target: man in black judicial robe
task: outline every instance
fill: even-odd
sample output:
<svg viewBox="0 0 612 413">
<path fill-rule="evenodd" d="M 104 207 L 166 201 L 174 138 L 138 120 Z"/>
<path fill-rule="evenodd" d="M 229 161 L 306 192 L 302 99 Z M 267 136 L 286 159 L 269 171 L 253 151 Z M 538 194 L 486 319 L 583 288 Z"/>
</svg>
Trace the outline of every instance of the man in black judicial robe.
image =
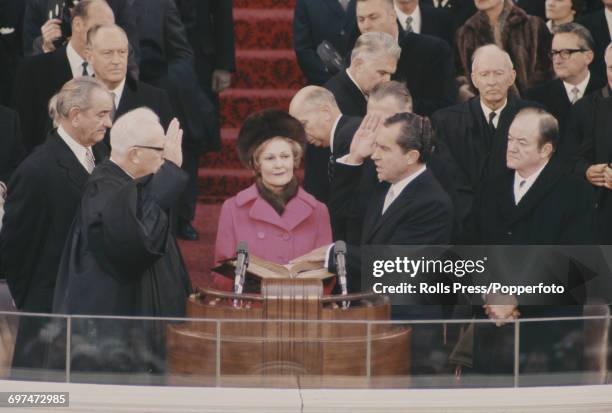
<svg viewBox="0 0 612 413">
<path fill-rule="evenodd" d="M 436 112 L 431 119 L 438 140 L 445 144 L 455 161 L 455 180 L 459 205 L 456 212 L 464 226 L 470 213 L 474 196 L 482 182 L 487 178 L 493 176 L 506 170 L 505 156 L 506 157 L 507 132 L 514 117 L 521 108 L 533 105 L 509 94 L 508 91 L 514 82 L 515 74 L 510 57 L 495 45 L 488 45 L 476 50 L 473 67 L 479 69 L 474 72 L 473 81 L 480 94 L 469 101 Z M 481 79 L 479 75 L 486 75 L 488 80 L 494 70 L 504 74 L 493 81 Z"/>
<path fill-rule="evenodd" d="M 126 114 L 115 123 L 111 133 L 112 157 L 96 167 L 85 189 L 81 204 L 64 249 L 59 271 L 53 306 L 54 313 L 160 317 L 181 317 L 185 315 L 185 305 L 191 286 L 177 243 L 172 233 L 169 210 L 175 203 L 186 183 L 188 176 L 179 168 L 182 161 L 181 141 L 182 135 L 177 121 L 173 121 L 166 136 L 156 115 L 148 109 L 140 108 Z M 96 348 L 86 360 L 81 359 L 73 369 L 82 370 L 101 368 L 106 371 L 116 371 L 125 367 L 104 360 L 112 360 L 103 351 L 105 341 L 114 339 L 127 353 L 133 370 L 162 371 L 164 367 L 164 323 L 150 322 L 121 324 L 101 321 L 73 325 L 73 334 Z M 141 328 L 141 334 L 133 333 Z"/>
</svg>

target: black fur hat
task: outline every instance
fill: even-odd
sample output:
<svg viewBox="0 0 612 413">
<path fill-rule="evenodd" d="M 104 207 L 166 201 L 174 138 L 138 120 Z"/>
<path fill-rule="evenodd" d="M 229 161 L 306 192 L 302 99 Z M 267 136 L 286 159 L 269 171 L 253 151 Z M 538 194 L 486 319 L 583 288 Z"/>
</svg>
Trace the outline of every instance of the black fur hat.
<svg viewBox="0 0 612 413">
<path fill-rule="evenodd" d="M 253 113 L 247 117 L 241 127 L 237 140 L 237 149 L 239 157 L 242 163 L 249 168 L 253 169 L 252 160 L 252 156 L 255 151 L 261 144 L 270 139 L 276 137 L 282 137 L 290 139 L 298 143 L 303 148 L 306 142 L 306 135 L 302 124 L 296 119 L 284 111 L 276 109 L 266 109 Z"/>
</svg>

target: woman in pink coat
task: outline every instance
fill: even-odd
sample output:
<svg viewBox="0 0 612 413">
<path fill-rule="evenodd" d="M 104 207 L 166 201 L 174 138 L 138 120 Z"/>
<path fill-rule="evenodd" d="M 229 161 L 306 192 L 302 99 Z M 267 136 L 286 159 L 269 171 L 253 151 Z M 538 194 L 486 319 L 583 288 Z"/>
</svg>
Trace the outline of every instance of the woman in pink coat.
<svg viewBox="0 0 612 413">
<path fill-rule="evenodd" d="M 263 110 L 249 116 L 245 121 L 238 136 L 237 147 L 241 161 L 255 173 L 255 183 L 224 202 L 220 215 L 215 250 L 215 263 L 235 256 L 237 243 L 243 240 L 247 242 L 250 254 L 280 264 L 286 264 L 293 259 L 332 242 L 330 221 L 327 207 L 301 188 L 294 173 L 300 164 L 306 139 L 304 129 L 300 122 L 282 110 Z M 215 287 L 224 290 L 233 290 L 232 279 L 216 276 Z"/>
</svg>

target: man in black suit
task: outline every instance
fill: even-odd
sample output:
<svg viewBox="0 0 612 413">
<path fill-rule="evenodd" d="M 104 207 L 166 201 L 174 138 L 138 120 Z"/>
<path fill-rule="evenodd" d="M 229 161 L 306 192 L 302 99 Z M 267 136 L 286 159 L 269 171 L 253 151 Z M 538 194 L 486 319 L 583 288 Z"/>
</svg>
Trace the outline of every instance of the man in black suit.
<svg viewBox="0 0 612 413">
<path fill-rule="evenodd" d="M 106 87 L 98 80 L 88 77 L 81 77 L 67 82 L 60 92 L 51 99 L 50 112 L 58 128 L 50 134 L 48 139 L 17 168 L 8 184 L 8 197 L 6 201 L 4 223 L 0 237 L 0 262 L 17 308 L 24 312 L 51 313 L 54 288 L 62 251 L 86 182 L 95 165 L 92 146 L 101 141 L 106 131 L 111 125 L 112 99 Z M 30 323 L 22 319 L 13 367 L 26 367 L 39 366 L 44 355 L 32 350 L 37 348 L 30 343 L 39 333 L 40 323 L 34 320 Z"/>
<path fill-rule="evenodd" d="M 115 23 L 113 13 L 104 0 L 81 1 L 75 8 L 72 23 L 72 36 L 66 47 L 59 48 L 52 52 L 34 56 L 24 60 L 16 76 L 13 98 L 13 107 L 18 112 L 22 126 L 23 144 L 28 154 L 36 147 L 43 142 L 51 128 L 48 113 L 48 107 L 49 99 L 70 79 L 84 75 L 93 75 L 93 70 L 86 64 L 86 56 L 87 32 L 92 26 Z"/>
<path fill-rule="evenodd" d="M 351 63 L 349 68 L 337 74 L 326 83 L 324 87 L 333 93 L 341 113 L 347 116 L 354 116 L 361 117 L 365 116 L 367 109 L 367 97 L 371 90 L 378 84 L 390 80 L 391 76 L 396 70 L 396 64 L 401 52 L 394 38 L 385 33 L 379 32 L 365 33 L 359 37 L 351 54 Z"/>
<path fill-rule="evenodd" d="M 432 119 L 437 139 L 446 145 L 455 161 L 457 167 L 455 181 L 461 207 L 457 211 L 464 226 L 471 210 L 473 198 L 483 180 L 505 170 L 506 138 L 508 129 L 518 110 L 530 104 L 517 98 L 508 93 L 516 78 L 512 62 L 508 54 L 494 44 L 480 47 L 475 53 L 472 68 L 472 80 L 480 95 L 468 101 L 437 112 L 433 115 Z"/>
<path fill-rule="evenodd" d="M 554 154 L 559 137 L 558 121 L 543 109 L 525 108 L 517 114 L 508 132 L 507 162 L 508 170 L 484 183 L 475 203 L 473 216 L 475 235 L 472 241 L 476 244 L 526 245 L 534 244 L 553 245 L 591 244 L 593 239 L 592 222 L 594 211 L 591 189 L 587 183 L 567 172 L 562 163 Z M 475 328 L 473 368 L 478 372 L 510 374 L 514 365 L 506 344 L 515 332 L 512 325 L 502 327 L 506 322 L 519 317 L 580 316 L 580 307 L 561 307 L 556 305 L 573 305 L 582 303 L 584 282 L 583 271 L 567 256 L 544 247 L 534 248 L 519 253 L 524 259 L 521 269 L 513 268 L 508 259 L 504 268 L 488 268 L 494 272 L 495 281 L 513 285 L 562 284 L 567 293 L 554 298 L 541 296 L 536 299 L 496 295 L 484 296 L 484 309 L 487 316 L 496 322 L 497 326 L 480 324 Z M 581 327 L 567 323 L 562 326 L 556 325 L 526 327 L 521 332 L 521 353 L 543 353 L 549 367 L 553 365 L 552 349 L 571 328 Z M 517 260 L 517 250 L 493 249 L 490 254 L 500 254 Z"/>
<path fill-rule="evenodd" d="M 297 119 L 304 125 L 308 143 L 305 154 L 304 163 L 305 170 L 304 189 L 316 197 L 319 201 L 327 203 L 329 199 L 329 186 L 333 173 L 332 169 L 335 159 L 346 154 L 353 136 L 361 122 L 362 118 L 343 115 L 338 106 L 332 93 L 326 89 L 319 86 L 307 86 L 296 93 L 289 106 L 289 113 Z"/>
<path fill-rule="evenodd" d="M 63 46 L 72 35 L 71 28 L 71 18 L 72 10 L 78 2 L 73 0 L 27 0 L 25 9 L 23 35 L 23 51 L 26 56 L 55 51 L 56 45 Z M 135 15 L 129 0 L 106 0 L 115 15 L 117 24 L 127 32 L 133 52 L 134 63 L 137 64 L 138 52 L 138 41 Z M 63 13 L 59 16 L 55 14 L 56 6 L 60 12 L 60 3 Z M 53 17 L 50 18 L 50 11 Z"/>
<path fill-rule="evenodd" d="M 612 160 L 609 135 L 612 125 L 612 95 L 610 91 L 612 87 L 612 70 L 608 69 L 608 86 L 584 98 L 574 107 L 571 122 L 568 128 L 568 138 L 573 139 L 572 147 L 576 152 L 574 171 L 578 177 L 585 178 L 593 187 L 595 194 L 592 201 L 596 209 L 594 224 L 597 244 L 612 244 L 612 169 L 609 164 Z M 609 46 L 605 53 L 607 67 L 612 67 L 612 46 Z"/>
<path fill-rule="evenodd" d="M 607 47 L 610 44 L 612 36 L 612 0 L 602 0 L 604 7 L 587 15 L 578 17 L 576 21 L 586 27 L 590 32 L 593 37 L 595 43 L 594 52 L 594 59 L 591 65 L 591 71 L 602 76 L 605 72 L 604 54 Z"/>
<path fill-rule="evenodd" d="M 301 69 L 310 84 L 317 85 L 324 85 L 332 76 L 323 63 L 317 53 L 318 46 L 324 41 L 329 42 L 343 58 L 350 52 L 350 47 L 357 33 L 357 28 L 355 14 L 355 0 L 321 0 L 317 1 L 305 0 L 297 0 L 296 3 L 293 24 L 294 49 Z"/>
<path fill-rule="evenodd" d="M 436 8 L 429 4 L 421 2 L 418 0 L 394 0 L 395 9 L 399 24 L 404 32 L 411 32 L 433 36 L 441 39 L 447 42 L 447 44 L 452 45 L 454 38 L 454 33 L 452 17 L 449 11 L 443 8 Z"/>
<path fill-rule="evenodd" d="M 18 114 L 12 110 L 4 106 L 0 106 L 0 139 L 0 183 L 7 183 L 12 173 L 17 167 L 21 161 L 24 155 L 24 151 L 21 140 L 21 129 Z"/>
<path fill-rule="evenodd" d="M 88 33 L 87 40 L 87 60 L 94 72 L 96 78 L 105 84 L 113 97 L 115 111 L 112 119 L 117 119 L 123 114 L 139 107 L 147 107 L 151 109 L 157 114 L 164 129 L 168 128 L 173 115 L 172 109 L 167 95 L 165 91 L 134 79 L 127 75 L 128 39 L 124 30 L 116 25 L 94 26 Z M 110 131 L 106 131 L 105 142 L 110 150 Z"/>
<path fill-rule="evenodd" d="M 220 150 L 219 99 L 218 94 L 230 86 L 232 74 L 235 70 L 234 24 L 232 12 L 232 1 L 221 2 L 212 0 L 175 0 L 179 9 L 186 31 L 188 40 L 193 50 L 195 67 L 200 86 L 214 107 L 215 124 L 210 125 L 209 130 L 211 135 L 204 150 Z"/>
<path fill-rule="evenodd" d="M 181 19 L 179 10 L 174 0 L 133 0 L 133 7 L 136 11 L 141 54 L 140 67 L 140 80 L 163 89 L 167 92 L 174 111 L 184 131 L 183 146 L 184 159 L 182 167 L 190 176 L 187 187 L 181 198 L 177 211 L 178 215 L 177 236 L 187 240 L 197 240 L 200 236 L 191 223 L 195 215 L 197 197 L 199 157 L 203 151 L 219 147 L 218 118 L 213 104 L 200 87 L 194 64 L 193 50 L 187 39 L 187 33 Z"/>
<path fill-rule="evenodd" d="M 379 181 L 365 209 L 362 238 L 359 245 L 347 245 L 347 271 L 350 277 L 349 286 L 352 291 L 358 289 L 361 271 L 361 247 L 369 245 L 421 245 L 444 244 L 449 242 L 453 223 L 453 209 L 451 201 L 430 170 L 426 167 L 432 147 L 433 132 L 427 119 L 411 113 L 400 113 L 384 120 L 377 115 L 368 115 L 355 135 L 348 154 L 338 160 L 335 170 L 330 203 L 332 214 L 336 211 L 365 208 L 358 200 L 360 177 L 365 160 L 370 157 L 375 165 L 375 173 Z M 325 261 L 329 269 L 335 271 L 337 266 L 330 247 L 324 246 L 302 258 L 306 261 Z"/>
<path fill-rule="evenodd" d="M 400 34 L 393 0 L 358 0 L 356 10 L 358 26 L 361 33 L 376 32 L 382 32 L 387 33 L 397 40 L 401 49 L 401 53 L 393 79 L 405 82 L 414 100 L 414 112 L 424 116 L 429 116 L 436 110 L 454 104 L 456 96 L 454 84 L 454 67 L 452 54 L 449 44 L 435 37 L 413 33 Z"/>
<path fill-rule="evenodd" d="M 3 62 L 0 66 L 0 105 L 9 105 L 12 91 L 11 89 L 17 68 L 23 55 L 21 46 L 23 27 L 23 19 L 25 7 L 25 2 L 21 0 L 0 0 L 0 62 Z"/>
<path fill-rule="evenodd" d="M 554 70 L 557 78 L 525 91 L 524 98 L 541 103 L 559 122 L 561 140 L 558 144 L 558 151 L 565 154 L 567 150 L 563 137 L 566 129 L 566 123 L 569 117 L 572 106 L 583 97 L 602 87 L 604 82 L 599 75 L 589 72 L 589 65 L 593 59 L 593 40 L 587 29 L 577 23 L 570 23 L 555 27 L 551 51 Z"/>
</svg>

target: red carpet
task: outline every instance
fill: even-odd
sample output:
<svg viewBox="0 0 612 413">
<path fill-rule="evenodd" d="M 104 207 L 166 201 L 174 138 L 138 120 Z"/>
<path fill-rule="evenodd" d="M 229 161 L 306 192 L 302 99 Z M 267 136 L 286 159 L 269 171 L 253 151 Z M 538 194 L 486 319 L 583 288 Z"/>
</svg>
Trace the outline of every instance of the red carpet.
<svg viewBox="0 0 612 413">
<path fill-rule="evenodd" d="M 194 225 L 200 233 L 200 240 L 195 242 L 180 241 L 180 245 L 194 286 L 206 285 L 211 281 L 210 270 L 212 266 L 220 203 L 252 183 L 252 173 L 243 168 L 236 154 L 235 141 L 242 122 L 252 112 L 266 108 L 276 108 L 287 109 L 289 102 L 295 91 L 304 85 L 304 79 L 297 64 L 292 44 L 292 22 L 295 0 L 234 0 L 234 13 L 236 48 L 236 71 L 232 80 L 232 87 L 221 94 L 222 148 L 220 152 L 207 154 L 201 158 L 199 174 L 199 198 Z"/>
</svg>

